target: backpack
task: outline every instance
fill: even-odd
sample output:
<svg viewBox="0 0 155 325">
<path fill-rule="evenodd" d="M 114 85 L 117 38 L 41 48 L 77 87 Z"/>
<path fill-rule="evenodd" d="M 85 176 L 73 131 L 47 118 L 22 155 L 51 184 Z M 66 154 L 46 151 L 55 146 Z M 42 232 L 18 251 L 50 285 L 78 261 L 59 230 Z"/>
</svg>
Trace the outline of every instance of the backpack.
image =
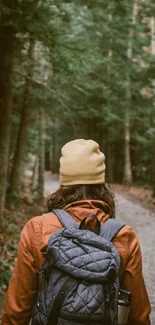
<svg viewBox="0 0 155 325">
<path fill-rule="evenodd" d="M 57 216 L 64 227 L 51 236 L 48 243 L 47 252 L 44 265 L 38 273 L 42 273 L 42 285 L 37 297 L 32 316 L 32 325 L 83 325 L 87 324 L 92 325 L 117 325 L 118 309 L 119 276 L 120 260 L 120 256 L 112 241 L 115 236 L 124 225 L 114 219 L 110 219 L 101 226 L 96 216 L 91 214 L 88 216 L 95 218 L 96 222 L 94 232 L 84 229 L 87 217 L 81 221 L 80 227 L 75 221 L 66 211 L 58 209 L 52 210 Z"/>
</svg>

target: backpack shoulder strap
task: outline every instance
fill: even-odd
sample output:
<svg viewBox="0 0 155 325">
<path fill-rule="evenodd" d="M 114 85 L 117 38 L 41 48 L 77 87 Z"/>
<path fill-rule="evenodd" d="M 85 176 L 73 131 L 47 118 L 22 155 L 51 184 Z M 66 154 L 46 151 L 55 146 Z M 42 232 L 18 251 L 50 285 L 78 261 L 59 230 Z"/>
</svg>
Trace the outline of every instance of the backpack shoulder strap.
<svg viewBox="0 0 155 325">
<path fill-rule="evenodd" d="M 122 223 L 115 219 L 109 219 L 101 226 L 100 235 L 100 236 L 105 238 L 106 239 L 110 241 L 114 240 L 113 239 L 116 235 L 116 234 L 126 225 Z"/>
<path fill-rule="evenodd" d="M 70 228 L 70 227 L 74 228 L 78 228 L 78 226 L 77 222 L 73 219 L 71 215 L 66 212 L 65 210 L 61 209 L 53 209 L 52 211 L 58 218 L 62 224 L 65 228 Z"/>
</svg>

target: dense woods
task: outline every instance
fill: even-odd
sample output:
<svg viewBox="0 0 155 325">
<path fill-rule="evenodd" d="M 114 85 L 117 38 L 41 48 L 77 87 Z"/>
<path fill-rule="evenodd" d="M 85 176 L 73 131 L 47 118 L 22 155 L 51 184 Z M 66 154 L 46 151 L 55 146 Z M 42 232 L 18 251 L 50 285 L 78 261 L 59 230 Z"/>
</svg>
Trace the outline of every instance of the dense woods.
<svg viewBox="0 0 155 325">
<path fill-rule="evenodd" d="M 1 0 L 0 5 L 0 180 L 0 244 L 1 248 L 0 269 L 0 295 L 4 293 L 7 288 L 15 260 L 20 232 L 26 221 L 34 215 L 45 211 L 44 198 L 44 171 L 54 174 L 58 173 L 61 148 L 66 142 L 77 138 L 92 139 L 98 142 L 106 157 L 106 182 L 114 184 L 136 184 L 151 190 L 151 202 L 155 202 L 153 196 L 155 196 L 155 6 L 153 0 L 94 0 Z"/>
<path fill-rule="evenodd" d="M 2 0 L 0 6 L 0 165 L 0 214 L 3 218 L 5 207 L 17 201 L 22 195 L 22 183 L 25 176 L 24 171 L 27 165 L 31 162 L 32 174 L 30 188 L 36 199 L 42 200 L 44 183 L 43 174 L 45 169 L 54 173 L 58 172 L 60 149 L 65 142 L 76 138 L 91 138 L 97 141 L 106 156 L 107 174 L 107 183 L 128 183 L 149 184 L 155 193 L 155 88 L 155 7 L 153 1 L 134 0 L 130 1 L 124 0 L 115 1 L 101 0 L 92 1 L 84 0 L 67 1 L 45 0 L 34 0 L 20 1 Z"/>
</svg>

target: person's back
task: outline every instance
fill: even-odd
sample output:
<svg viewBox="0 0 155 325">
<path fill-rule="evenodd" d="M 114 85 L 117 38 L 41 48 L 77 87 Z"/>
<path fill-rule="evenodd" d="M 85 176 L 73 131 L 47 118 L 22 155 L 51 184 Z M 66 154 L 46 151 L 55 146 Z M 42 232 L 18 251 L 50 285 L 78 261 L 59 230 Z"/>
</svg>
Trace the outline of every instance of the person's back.
<svg viewBox="0 0 155 325">
<path fill-rule="evenodd" d="M 22 233 L 18 251 L 18 258 L 9 287 L 3 314 L 2 325 L 28 325 L 32 316 L 32 312 L 35 302 L 37 293 L 41 284 L 41 277 L 37 278 L 33 276 L 36 271 L 42 267 L 46 253 L 46 249 L 50 236 L 63 227 L 61 223 L 55 214 L 51 212 L 54 209 L 63 209 L 70 214 L 78 224 L 91 213 L 95 215 L 102 225 L 110 218 L 115 218 L 115 212 L 114 197 L 111 191 L 105 183 L 105 174 L 104 155 L 99 151 L 99 147 L 97 143 L 91 140 L 75 140 L 65 145 L 62 150 L 62 157 L 60 161 L 60 179 L 61 187 L 48 198 L 48 207 L 49 213 L 42 216 L 32 218 L 25 226 Z M 115 236 L 113 242 L 119 253 L 121 258 L 120 277 L 121 288 L 130 291 L 132 295 L 131 306 L 129 315 L 127 325 L 150 325 L 149 315 L 150 311 L 150 306 L 142 274 L 142 258 L 139 243 L 136 235 L 132 228 L 126 225 Z M 87 225 L 87 229 L 93 231 L 94 223 L 90 219 Z"/>
</svg>

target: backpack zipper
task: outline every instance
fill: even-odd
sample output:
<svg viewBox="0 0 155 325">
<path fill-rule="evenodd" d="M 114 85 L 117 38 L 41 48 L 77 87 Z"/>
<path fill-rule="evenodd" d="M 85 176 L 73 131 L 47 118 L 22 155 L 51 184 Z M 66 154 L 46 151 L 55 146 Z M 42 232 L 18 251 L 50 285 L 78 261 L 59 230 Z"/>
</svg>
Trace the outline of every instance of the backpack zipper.
<svg viewBox="0 0 155 325">
<path fill-rule="evenodd" d="M 85 241 L 81 241 L 78 239 L 72 236 L 68 235 L 64 234 L 66 235 L 63 235 L 63 237 L 68 239 L 72 241 L 73 243 L 77 244 L 82 248 L 88 253 L 90 252 L 84 247 L 83 246 L 83 245 L 94 246 L 96 248 L 98 248 L 102 250 L 102 246 L 103 248 L 102 244 L 99 244 L 95 242 L 96 243 L 92 242 L 92 243 Z M 111 252 L 111 248 L 110 247 L 106 247 L 104 244 L 104 250 L 108 252 Z"/>
</svg>

